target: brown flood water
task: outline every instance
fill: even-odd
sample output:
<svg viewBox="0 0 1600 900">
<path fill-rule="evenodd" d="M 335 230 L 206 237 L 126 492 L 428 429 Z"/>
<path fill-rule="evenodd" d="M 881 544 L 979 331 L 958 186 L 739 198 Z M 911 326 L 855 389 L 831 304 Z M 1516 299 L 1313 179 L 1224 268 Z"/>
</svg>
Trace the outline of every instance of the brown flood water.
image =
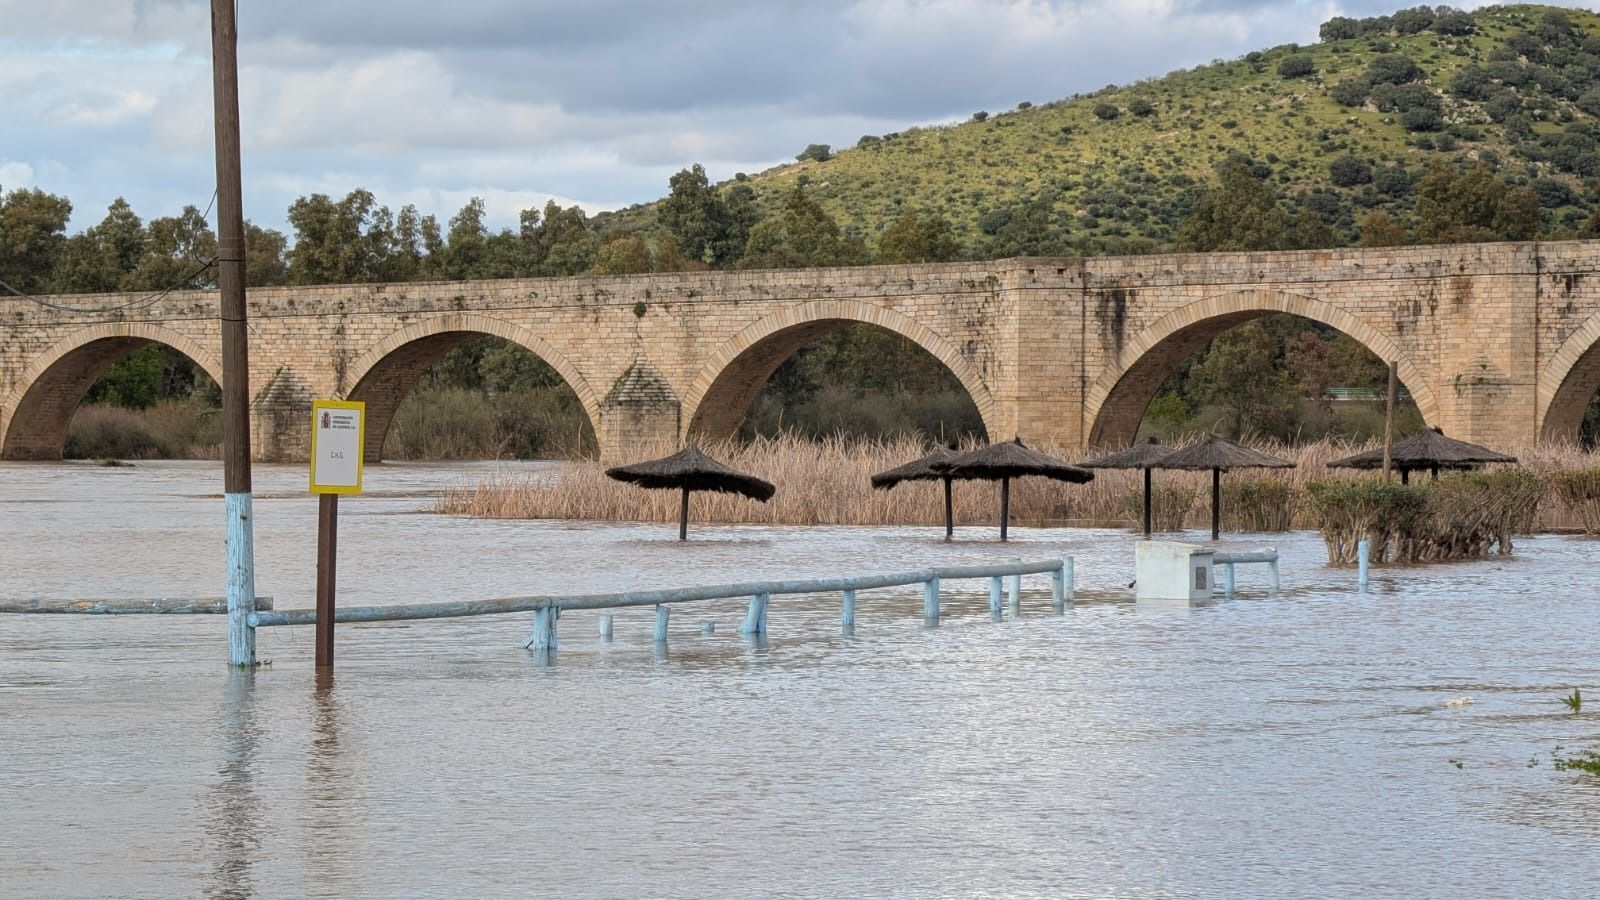
<svg viewBox="0 0 1600 900">
<path fill-rule="evenodd" d="M 740 603 L 679 607 L 665 654 L 651 646 L 649 610 L 619 613 L 613 643 L 600 642 L 592 614 L 562 617 L 560 654 L 551 665 L 518 648 L 528 616 L 341 627 L 337 680 L 320 688 L 311 672 L 311 629 L 262 629 L 263 670 L 230 675 L 221 617 L 0 617 L 0 896 L 973 896 L 1593 896 L 1600 828 L 1600 778 L 1552 770 L 1550 751 L 1600 748 L 1600 713 L 1571 714 L 1558 700 L 1577 686 L 1600 699 L 1600 543 L 1553 535 L 1522 540 L 1515 559 L 1376 573 L 1370 594 L 1353 592 L 1354 573 L 1327 569 L 1315 535 L 1242 536 L 1283 550 L 1284 596 L 1266 597 L 1260 572 L 1240 569 L 1241 596 L 1196 609 L 1142 609 L 1129 598 L 1134 539 L 1120 531 L 1018 528 L 1009 547 L 976 526 L 945 547 L 930 528 L 703 527 L 682 547 L 669 526 L 462 520 L 425 513 L 436 491 L 495 470 L 492 465 L 388 465 L 368 470 L 368 494 L 341 504 L 340 602 L 351 605 L 890 571 L 958 562 L 1074 554 L 1082 598 L 1065 616 L 1050 615 L 1046 579 L 1027 580 L 1024 616 L 990 622 L 983 583 L 950 584 L 941 626 L 923 628 L 917 589 L 863 593 L 853 636 L 839 633 L 837 597 L 774 599 L 766 641 L 739 637 Z M 218 595 L 222 584 L 220 469 L 213 463 L 149 463 L 122 470 L 82 464 L 0 465 L 0 596 Z M 299 466 L 257 468 L 257 583 L 283 609 L 311 606 L 316 509 Z"/>
</svg>

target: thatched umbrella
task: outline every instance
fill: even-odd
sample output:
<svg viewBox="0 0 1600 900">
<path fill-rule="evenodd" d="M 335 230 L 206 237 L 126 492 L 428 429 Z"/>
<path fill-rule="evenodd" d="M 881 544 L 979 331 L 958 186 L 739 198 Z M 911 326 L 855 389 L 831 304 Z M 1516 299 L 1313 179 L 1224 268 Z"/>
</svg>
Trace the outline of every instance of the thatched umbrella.
<svg viewBox="0 0 1600 900">
<path fill-rule="evenodd" d="M 944 484 L 945 541 L 950 541 L 953 536 L 952 478 L 949 474 L 935 470 L 934 464 L 948 461 L 957 455 L 955 450 L 941 447 L 926 455 L 897 467 L 872 475 L 870 481 L 874 489 L 889 490 L 906 481 L 939 480 Z"/>
<path fill-rule="evenodd" d="M 605 474 L 610 478 L 652 489 L 681 489 L 679 540 L 686 540 L 689 498 L 691 491 L 708 491 L 738 494 L 764 503 L 774 495 L 775 487 L 769 482 L 737 471 L 705 455 L 691 443 L 682 450 L 664 458 L 607 469 Z"/>
<path fill-rule="evenodd" d="M 1408 483 L 1411 470 L 1429 469 L 1435 481 L 1441 468 L 1465 468 L 1484 463 L 1517 463 L 1516 457 L 1496 452 L 1479 445 L 1446 437 L 1439 428 L 1430 428 L 1393 446 L 1390 456 L 1391 465 L 1401 472 L 1402 483 Z M 1327 465 L 1331 467 L 1363 469 L 1380 469 L 1383 463 L 1383 452 L 1381 448 L 1330 461 Z"/>
<path fill-rule="evenodd" d="M 1019 437 L 1011 441 L 996 443 L 957 455 L 946 461 L 932 464 L 934 469 L 954 479 L 967 480 L 999 480 L 1001 484 L 1000 509 L 1000 540 L 1007 541 L 1009 510 L 1009 483 L 1012 478 L 1034 476 L 1075 483 L 1084 483 L 1093 480 L 1094 473 L 1025 447 Z"/>
<path fill-rule="evenodd" d="M 1143 532 L 1146 539 L 1152 536 L 1152 507 L 1151 472 L 1157 460 L 1171 452 L 1170 448 L 1161 446 L 1155 436 L 1142 441 L 1124 450 L 1081 463 L 1082 467 L 1090 469 L 1143 469 Z"/>
<path fill-rule="evenodd" d="M 1208 469 L 1212 471 L 1212 541 L 1218 540 L 1220 533 L 1220 473 L 1225 470 L 1240 468 L 1293 468 L 1295 463 L 1263 453 L 1215 435 L 1209 435 L 1203 439 L 1187 447 L 1168 453 L 1154 463 L 1154 468 L 1204 471 Z"/>
</svg>

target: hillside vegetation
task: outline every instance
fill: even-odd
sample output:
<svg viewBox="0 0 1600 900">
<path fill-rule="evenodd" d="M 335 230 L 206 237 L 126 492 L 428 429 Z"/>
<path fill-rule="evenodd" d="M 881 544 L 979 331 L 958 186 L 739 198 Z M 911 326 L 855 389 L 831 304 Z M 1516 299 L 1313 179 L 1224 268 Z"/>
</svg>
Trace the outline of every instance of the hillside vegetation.
<svg viewBox="0 0 1600 900">
<path fill-rule="evenodd" d="M 1414 187 L 1431 161 L 1484 162 L 1510 185 L 1536 189 L 1547 231 L 1575 231 L 1592 210 L 1593 194 L 1585 180 L 1600 175 L 1600 17 L 1588 11 L 1510 5 L 1465 13 L 1421 7 L 1370 20 L 1334 19 L 1322 25 L 1323 40 L 1311 46 L 1287 45 L 1129 85 L 1001 112 L 978 112 L 967 123 L 864 136 L 849 150 L 808 147 L 802 160 L 725 184 L 751 187 L 757 208 L 769 213 L 797 186 L 868 246 L 903 212 L 934 213 L 947 219 L 966 255 L 994 257 L 1025 253 L 1145 252 L 1175 248 L 1178 227 L 1225 158 L 1241 157 L 1295 209 L 1308 211 L 1332 229 L 1334 243 L 1356 243 L 1363 213 L 1382 209 L 1403 222 L 1414 209 Z M 605 228 L 654 230 L 660 204 L 648 204 L 600 217 Z"/>
<path fill-rule="evenodd" d="M 864 136 L 848 151 L 812 144 L 789 165 L 713 185 L 698 164 L 676 173 L 658 202 L 591 217 L 575 206 L 523 210 L 518 227 L 491 231 L 476 197 L 445 223 L 408 205 L 394 212 L 358 186 L 341 199 L 312 193 L 287 210 L 294 237 L 249 225 L 247 275 L 251 285 L 379 282 L 926 262 L 1011 256 L 1286 249 L 1600 236 L 1600 16 L 1586 11 L 1514 5 L 1467 13 L 1423 6 L 1369 19 L 1333 18 L 1312 46 L 1286 45 L 1131 85 L 995 113 L 978 111 L 965 123 Z M 1205 429 L 1298 441 L 1330 436 L 1363 440 L 1382 426 L 1371 404 L 1332 403 L 1333 388 L 1382 389 L 1386 368 L 1367 349 L 1324 325 L 1273 315 L 1226 332 L 1178 367 L 1147 411 L 1144 430 L 1169 435 Z M 930 355 L 883 329 L 857 323 L 820 338 L 780 365 L 746 417 L 744 435 L 906 435 L 959 441 L 983 430 L 977 410 L 956 379 Z M 68 236 L 68 198 L 27 189 L 0 193 L 0 286 L 26 292 L 145 291 L 210 284 L 217 240 L 198 209 L 145 222 L 119 198 L 100 223 Z M 452 351 L 404 404 L 387 448 L 392 456 L 576 453 L 593 444 L 575 397 L 555 372 L 524 350 L 484 337 Z M 204 440 L 200 424 L 169 428 L 187 410 L 202 425 L 216 394 L 201 371 L 171 348 L 149 347 L 114 367 L 88 398 L 110 406 L 143 409 L 151 429 Z M 125 439 L 124 415 L 103 415 L 84 424 L 74 452 L 135 445 L 160 453 L 181 440 Z M 1583 433 L 1600 432 L 1600 404 L 1593 404 Z M 1400 427 L 1421 427 L 1408 403 Z"/>
</svg>

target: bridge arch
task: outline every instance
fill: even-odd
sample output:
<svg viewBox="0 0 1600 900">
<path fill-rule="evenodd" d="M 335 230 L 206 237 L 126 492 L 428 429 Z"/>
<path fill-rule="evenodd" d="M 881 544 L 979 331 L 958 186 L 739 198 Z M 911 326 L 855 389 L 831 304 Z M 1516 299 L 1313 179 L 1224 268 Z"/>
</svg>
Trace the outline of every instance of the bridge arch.
<svg viewBox="0 0 1600 900">
<path fill-rule="evenodd" d="M 127 322 L 96 325 L 82 329 L 59 341 L 28 364 L 12 394 L 0 402 L 0 433 L 4 441 L 0 448 L 0 460 L 60 460 L 73 416 L 84 395 L 113 365 L 144 345 L 161 343 L 180 351 L 202 369 L 220 386 L 222 382 L 222 366 L 214 353 L 183 334 L 155 324 Z"/>
<path fill-rule="evenodd" d="M 1175 309 L 1132 338 L 1089 389 L 1084 402 L 1084 421 L 1088 425 L 1086 445 L 1091 448 L 1123 447 L 1134 441 L 1142 416 L 1166 377 L 1187 357 L 1203 348 L 1209 341 L 1236 326 L 1275 312 L 1307 318 L 1339 330 L 1386 361 L 1398 361 L 1399 378 L 1410 392 L 1425 422 L 1435 423 L 1439 415 L 1439 403 L 1425 375 L 1387 334 L 1341 308 L 1301 295 L 1271 289 L 1250 289 L 1213 296 Z"/>
<path fill-rule="evenodd" d="M 475 337 L 496 336 L 531 352 L 557 371 L 577 396 L 591 426 L 598 436 L 601 422 L 600 405 L 591 387 L 567 355 L 527 328 L 488 316 L 462 313 L 423 319 L 383 338 L 349 368 L 354 384 L 345 394 L 346 399 L 367 403 L 365 461 L 380 462 L 385 439 L 398 407 L 424 373 L 459 344 Z"/>
<path fill-rule="evenodd" d="M 1566 339 L 1540 373 L 1537 381 L 1538 433 L 1542 440 L 1559 442 L 1578 443 L 1580 431 L 1590 400 L 1600 388 L 1600 312 L 1588 319 Z"/>
<path fill-rule="evenodd" d="M 894 309 L 855 300 L 811 300 L 758 320 L 721 345 L 707 360 L 685 394 L 682 407 L 685 436 L 709 441 L 735 436 L 750 407 L 773 372 L 800 348 L 848 324 L 859 323 L 874 325 L 904 337 L 932 355 L 951 372 L 967 392 L 976 407 L 988 433 L 997 434 L 996 402 L 976 366 L 950 341 L 909 316 Z"/>
</svg>

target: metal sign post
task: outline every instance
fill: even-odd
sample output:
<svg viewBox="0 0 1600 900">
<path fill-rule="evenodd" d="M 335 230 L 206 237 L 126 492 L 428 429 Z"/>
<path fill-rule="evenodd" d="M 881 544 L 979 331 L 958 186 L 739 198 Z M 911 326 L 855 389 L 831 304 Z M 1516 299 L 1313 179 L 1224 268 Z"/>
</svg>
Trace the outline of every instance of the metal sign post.
<svg viewBox="0 0 1600 900">
<path fill-rule="evenodd" d="M 343 494 L 360 494 L 362 487 L 365 414 L 365 403 L 352 401 L 318 400 L 313 402 L 311 435 L 310 492 L 319 495 L 318 543 L 317 562 L 315 664 L 318 669 L 332 668 L 334 661 L 334 626 L 338 497 Z"/>
</svg>

